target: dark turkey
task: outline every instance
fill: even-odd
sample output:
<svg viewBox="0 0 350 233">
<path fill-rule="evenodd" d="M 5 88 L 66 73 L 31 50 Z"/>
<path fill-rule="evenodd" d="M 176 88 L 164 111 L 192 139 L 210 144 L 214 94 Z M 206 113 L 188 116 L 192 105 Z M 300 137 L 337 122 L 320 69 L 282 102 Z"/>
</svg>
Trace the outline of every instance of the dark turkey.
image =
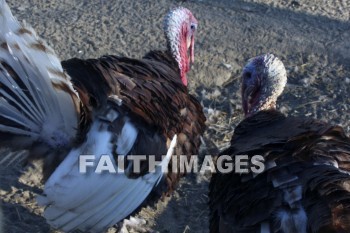
<svg viewBox="0 0 350 233">
<path fill-rule="evenodd" d="M 105 56 L 99 59 L 82 60 L 74 59 L 62 62 L 64 73 L 59 60 L 52 49 L 28 26 L 18 24 L 5 1 L 1 0 L 0 5 L 0 99 L 0 145 L 15 150 L 29 150 L 29 159 L 45 159 L 44 170 L 46 181 L 43 194 L 38 197 L 38 203 L 46 206 L 44 216 L 53 227 L 68 232 L 76 230 L 87 232 L 101 232 L 128 216 L 141 205 L 153 189 L 165 183 L 166 188 L 164 192 L 169 193 L 176 185 L 181 174 L 169 172 L 165 177 L 163 172 L 175 150 L 176 154 L 197 154 L 200 144 L 200 137 L 205 128 L 205 119 L 200 103 L 188 93 L 186 74 L 194 57 L 194 40 L 197 21 L 190 11 L 184 8 L 177 8 L 168 14 L 165 21 L 165 31 L 169 50 L 162 52 L 157 51 L 148 53 L 144 58 L 139 60 L 114 56 Z M 107 157 L 116 168 L 122 160 L 127 164 L 116 173 L 96 173 L 94 169 L 88 169 L 85 173 L 81 172 L 81 155 L 95 155 L 95 161 Z M 133 169 L 135 162 L 128 160 L 129 155 L 155 155 L 161 163 L 149 172 L 146 162 L 141 163 L 141 170 L 136 173 Z"/>
<path fill-rule="evenodd" d="M 265 171 L 258 173 L 251 172 L 239 174 L 234 172 L 214 174 L 210 183 L 210 233 L 341 233 L 350 232 L 350 140 L 340 126 L 333 126 L 327 123 L 304 117 L 287 117 L 276 110 L 276 100 L 282 92 L 287 80 L 286 72 L 282 62 L 275 56 L 268 54 L 251 59 L 243 70 L 242 79 L 242 96 L 243 106 L 246 117 L 235 129 L 231 142 L 231 146 L 222 152 L 220 156 L 228 155 L 234 158 L 239 155 L 246 155 L 250 158 L 255 155 L 263 155 Z M 255 167 L 248 158 L 247 168 Z"/>
<path fill-rule="evenodd" d="M 197 155 L 199 150 L 201 136 L 205 129 L 205 118 L 201 105 L 193 96 L 188 93 L 186 73 L 190 70 L 190 66 L 194 59 L 194 39 L 197 26 L 197 21 L 188 9 L 181 7 L 171 11 L 164 19 L 164 28 L 168 49 L 164 51 L 152 51 L 148 53 L 140 60 L 110 55 L 95 59 L 84 60 L 75 58 L 62 62 L 63 68 L 71 78 L 73 84 L 80 94 L 83 105 L 94 112 L 108 108 L 112 98 L 112 106 L 121 114 L 125 115 L 138 128 L 147 128 L 147 133 L 140 134 L 131 150 L 132 154 L 153 154 L 158 151 L 148 146 L 154 139 L 154 134 L 159 135 L 169 141 L 177 134 L 177 143 L 175 151 L 175 155 Z M 172 172 L 172 162 L 170 161 L 167 177 L 167 195 L 175 188 L 182 174 Z M 113 127 L 122 127 L 123 123 L 119 117 Z M 121 106 L 115 107 L 115 97 L 123 103 Z M 139 174 L 146 174 L 145 170 Z M 146 169 L 147 165 L 142 167 Z"/>
</svg>

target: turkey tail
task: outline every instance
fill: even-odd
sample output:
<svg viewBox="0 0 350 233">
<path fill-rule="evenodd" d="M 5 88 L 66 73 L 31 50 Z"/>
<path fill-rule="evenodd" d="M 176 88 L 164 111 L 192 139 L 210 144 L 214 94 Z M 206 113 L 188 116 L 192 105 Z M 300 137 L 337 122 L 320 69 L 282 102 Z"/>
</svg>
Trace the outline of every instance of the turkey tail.
<svg viewBox="0 0 350 233">
<path fill-rule="evenodd" d="M 4 0 L 0 0 L 0 140 L 1 146 L 7 146 L 17 150 L 30 148 L 36 142 L 44 143 L 51 148 L 56 148 L 65 146 L 76 136 L 78 123 L 79 98 L 72 85 L 68 76 L 64 73 L 58 58 L 52 49 L 41 39 L 37 35 L 33 29 L 25 24 L 21 25 L 12 14 L 8 5 Z"/>
<path fill-rule="evenodd" d="M 44 216 L 50 225 L 54 228 L 60 229 L 66 232 L 80 231 L 93 233 L 103 232 L 108 228 L 127 217 L 141 205 L 153 189 L 160 181 L 164 176 L 164 172 L 168 165 L 177 143 L 177 134 L 173 137 L 166 155 L 160 164 L 156 166 L 154 171 L 146 174 L 135 179 L 130 178 L 122 172 L 117 174 L 108 173 L 102 174 L 98 174 L 91 170 L 83 174 L 79 172 L 79 155 L 83 154 L 85 150 L 91 146 L 91 141 L 95 142 L 95 146 L 90 154 L 95 154 L 98 161 L 102 154 L 109 155 L 113 159 L 108 146 L 112 134 L 107 131 L 100 131 L 100 124 L 94 124 L 91 129 L 87 137 L 87 141 L 77 150 L 72 150 L 46 182 L 43 194 L 37 197 L 37 201 L 39 205 L 46 205 Z"/>
</svg>

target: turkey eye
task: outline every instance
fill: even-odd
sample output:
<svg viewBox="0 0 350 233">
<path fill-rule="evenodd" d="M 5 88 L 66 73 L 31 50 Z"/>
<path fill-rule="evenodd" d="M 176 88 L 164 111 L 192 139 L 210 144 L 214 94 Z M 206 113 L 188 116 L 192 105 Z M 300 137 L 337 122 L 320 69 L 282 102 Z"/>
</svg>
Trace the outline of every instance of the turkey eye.
<svg viewBox="0 0 350 233">
<path fill-rule="evenodd" d="M 191 30 L 195 30 L 195 25 L 192 24 L 191 26 Z"/>
<path fill-rule="evenodd" d="M 250 79 L 252 75 L 251 72 L 246 72 L 245 75 L 246 78 L 249 79 Z"/>
</svg>

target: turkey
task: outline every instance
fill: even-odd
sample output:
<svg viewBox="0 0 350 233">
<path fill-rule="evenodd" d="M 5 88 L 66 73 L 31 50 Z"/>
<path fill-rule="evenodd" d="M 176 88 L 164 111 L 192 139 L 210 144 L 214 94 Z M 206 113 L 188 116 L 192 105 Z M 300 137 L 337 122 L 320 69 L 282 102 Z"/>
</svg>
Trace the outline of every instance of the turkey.
<svg viewBox="0 0 350 233">
<path fill-rule="evenodd" d="M 195 97 L 189 94 L 187 88 L 188 81 L 186 75 L 194 61 L 194 43 L 198 22 L 191 12 L 187 8 L 179 7 L 169 12 L 164 18 L 164 30 L 167 43 L 167 51 L 150 51 L 140 60 L 114 56 L 104 56 L 98 59 L 90 59 L 86 60 L 75 58 L 62 62 L 63 69 L 70 75 L 73 85 L 79 91 L 83 104 L 89 109 L 99 109 L 109 101 L 108 96 L 113 95 L 118 96 L 123 103 L 123 112 L 127 112 L 135 123 L 145 124 L 170 140 L 176 132 L 178 143 L 175 150 L 175 155 L 197 155 L 201 141 L 201 136 L 204 132 L 206 119 L 203 112 L 202 107 Z M 171 160 L 167 180 L 166 195 L 170 194 L 183 174 L 178 172 L 172 172 L 173 165 Z M 142 153 L 148 148 L 143 148 Z M 144 141 L 144 145 L 149 144 Z"/>
<path fill-rule="evenodd" d="M 333 126 L 327 123 L 308 118 L 298 117 L 288 117 L 276 110 L 276 100 L 283 91 L 287 81 L 286 71 L 282 62 L 272 54 L 267 54 L 251 59 L 245 67 L 242 76 L 242 101 L 245 118 L 235 129 L 231 142 L 231 146 L 222 152 L 217 160 L 216 166 L 220 167 L 219 158 L 228 155 L 233 159 L 240 155 L 249 155 L 243 167 L 251 171 L 238 173 L 234 171 L 229 173 L 219 172 L 213 175 L 210 185 L 209 197 L 210 213 L 210 233 L 218 233 L 259 233 L 341 233 L 350 232 L 350 140 L 340 126 Z M 254 172 L 253 168 L 258 169 L 251 158 L 255 155 L 262 155 L 262 171 Z"/>
<path fill-rule="evenodd" d="M 165 192 L 170 192 L 178 180 L 180 174 L 163 175 L 173 153 L 197 154 L 201 135 L 205 128 L 205 120 L 200 103 L 188 93 L 186 76 L 194 57 L 194 40 L 197 22 L 191 12 L 184 8 L 178 8 L 167 14 L 165 27 L 169 50 L 164 52 L 150 52 L 141 60 L 112 56 L 106 56 L 99 59 L 85 60 L 73 59 L 63 62 L 64 72 L 60 61 L 52 50 L 35 32 L 31 27 L 18 23 L 4 0 L 0 1 L 0 146 L 18 150 L 28 150 L 28 160 L 44 159 L 45 185 L 43 193 L 37 199 L 38 203 L 45 206 L 44 216 L 52 227 L 68 232 L 79 230 L 85 232 L 101 232 L 125 218 L 141 205 L 153 190 L 159 188 Z M 81 172 L 81 155 L 94 155 L 95 161 L 108 158 L 113 166 L 118 168 L 116 173 L 103 172 L 99 174 L 92 169 Z M 129 159 L 129 155 L 155 155 L 160 163 L 152 170 L 145 169 L 145 163 L 141 163 L 141 171 L 134 172 L 135 163 Z M 118 167 L 120 161 L 125 161 L 125 167 Z"/>
</svg>

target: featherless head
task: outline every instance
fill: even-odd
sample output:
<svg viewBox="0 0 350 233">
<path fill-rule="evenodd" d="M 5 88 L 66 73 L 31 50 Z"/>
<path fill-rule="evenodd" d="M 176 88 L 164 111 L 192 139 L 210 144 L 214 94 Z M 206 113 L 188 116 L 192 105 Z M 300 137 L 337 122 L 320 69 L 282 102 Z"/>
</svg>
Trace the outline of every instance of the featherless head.
<svg viewBox="0 0 350 233">
<path fill-rule="evenodd" d="M 186 74 L 190 69 L 191 63 L 195 62 L 194 61 L 194 41 L 195 35 L 197 28 L 198 23 L 196 19 L 193 15 L 190 10 L 182 7 L 179 7 L 170 11 L 165 18 L 164 23 L 164 29 L 167 42 L 168 48 L 178 63 L 180 71 L 181 78 L 184 85 L 187 86 L 187 81 Z"/>
<path fill-rule="evenodd" d="M 282 93 L 287 82 L 287 77 L 286 70 L 281 60 L 272 54 L 266 54 L 250 59 L 246 65 L 243 70 L 242 77 L 242 99 L 243 109 L 246 117 L 250 116 L 259 111 L 263 110 L 272 109 L 276 107 L 276 103 L 277 99 Z"/>
</svg>

